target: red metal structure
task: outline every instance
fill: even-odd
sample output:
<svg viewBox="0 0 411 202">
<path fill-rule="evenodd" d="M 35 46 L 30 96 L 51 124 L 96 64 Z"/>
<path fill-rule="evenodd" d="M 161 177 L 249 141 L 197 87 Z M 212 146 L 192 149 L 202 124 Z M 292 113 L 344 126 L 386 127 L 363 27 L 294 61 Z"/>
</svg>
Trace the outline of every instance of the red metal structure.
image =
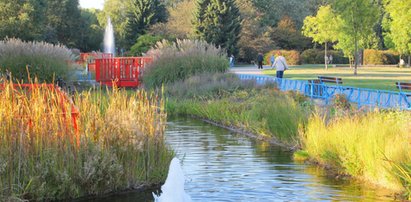
<svg viewBox="0 0 411 202">
<path fill-rule="evenodd" d="M 109 53 L 93 52 L 89 52 L 91 53 L 81 53 L 79 59 L 79 60 L 75 61 L 79 64 L 83 66 L 86 62 L 88 66 L 88 71 L 95 73 L 95 59 L 103 59 L 112 58 L 113 56 L 113 54 Z"/>
<path fill-rule="evenodd" d="M 12 89 L 18 94 L 27 94 L 24 96 L 29 96 L 30 92 L 35 89 L 47 89 L 53 91 L 59 96 L 57 101 L 63 111 L 62 116 L 64 120 L 69 119 L 66 118 L 67 114 L 65 106 L 65 103 L 69 103 L 71 108 L 71 114 L 70 112 L 72 123 L 72 125 L 75 132 L 75 137 L 70 141 L 75 142 L 78 148 L 80 145 L 80 140 L 78 122 L 77 123 L 80 113 L 78 107 L 74 104 L 73 100 L 59 87 L 53 84 L 11 84 Z M 11 85 L 9 84 L 0 84 L 0 90 L 3 90 L 5 87 L 5 85 Z M 29 120 L 28 125 L 31 126 L 31 120 L 29 117 Z M 49 98 L 44 98 L 47 99 L 51 99 Z"/>
<path fill-rule="evenodd" d="M 138 87 L 140 84 L 140 78 L 142 74 L 142 70 L 146 67 L 146 65 L 152 62 L 154 58 L 148 57 L 114 57 L 116 58 L 95 59 L 96 77 L 96 81 L 102 84 L 110 86 L 114 84 L 119 87 Z"/>
</svg>

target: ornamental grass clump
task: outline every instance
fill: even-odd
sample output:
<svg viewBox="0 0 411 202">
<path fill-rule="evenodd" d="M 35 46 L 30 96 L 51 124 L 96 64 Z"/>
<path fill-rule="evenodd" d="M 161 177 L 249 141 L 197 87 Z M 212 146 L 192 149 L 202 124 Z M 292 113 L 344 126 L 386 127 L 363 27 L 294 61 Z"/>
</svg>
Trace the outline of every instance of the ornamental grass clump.
<svg viewBox="0 0 411 202">
<path fill-rule="evenodd" d="M 410 190 L 411 178 L 411 173 L 409 167 L 411 160 L 411 114 L 408 112 L 390 112 L 378 111 L 365 114 L 359 114 L 342 117 L 338 116 L 332 119 L 327 119 L 318 114 L 309 119 L 306 130 L 302 137 L 303 148 L 307 151 L 310 157 L 321 164 L 330 165 L 345 173 L 385 187 L 400 191 Z"/>
<path fill-rule="evenodd" d="M 216 73 L 219 72 L 227 72 L 229 65 L 225 51 L 203 41 L 195 40 L 178 40 L 175 42 L 171 42 L 164 40 L 162 42 L 158 42 L 154 48 L 147 52 L 147 56 L 150 56 L 154 58 L 154 62 L 150 66 L 145 69 L 143 77 L 143 82 L 146 87 L 151 88 L 159 87 L 163 84 L 167 84 L 186 79 L 193 75 L 206 72 Z"/>
<path fill-rule="evenodd" d="M 74 57 L 71 51 L 64 46 L 60 45 L 55 45 L 44 42 L 25 42 L 19 39 L 10 38 L 12 39 L 5 38 L 7 39 L 0 41 L 0 73 L 5 74 L 6 70 L 10 71 L 13 77 L 19 80 L 29 81 L 27 67 L 32 77 L 36 76 L 41 82 L 52 82 L 54 78 L 60 77 L 66 80 L 69 76 L 69 71 L 72 67 Z"/>
<path fill-rule="evenodd" d="M 144 185 L 158 184 L 164 181 L 167 173 L 168 165 L 174 154 L 165 143 L 164 136 L 166 117 L 163 98 L 155 94 L 150 94 L 142 90 L 131 93 L 115 89 L 111 91 L 85 92 L 75 95 L 72 103 L 62 98 L 61 93 L 50 87 L 34 87 L 26 89 L 12 83 L 0 84 L 0 199 L 8 200 L 23 199 L 41 201 L 64 200 L 87 196 L 101 195 L 121 190 L 130 189 Z M 76 122 L 79 130 L 76 130 L 72 114 L 75 110 L 74 102 L 80 114 Z"/>
</svg>

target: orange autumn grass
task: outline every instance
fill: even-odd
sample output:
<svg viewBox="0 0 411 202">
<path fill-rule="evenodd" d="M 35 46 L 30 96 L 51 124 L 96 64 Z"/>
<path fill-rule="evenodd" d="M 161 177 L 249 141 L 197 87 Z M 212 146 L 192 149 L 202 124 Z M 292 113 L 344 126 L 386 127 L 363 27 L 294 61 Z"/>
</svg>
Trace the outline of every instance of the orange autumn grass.
<svg viewBox="0 0 411 202">
<path fill-rule="evenodd" d="M 17 199 L 40 200 L 56 200 L 69 199 L 92 195 L 99 195 L 140 186 L 160 183 L 164 181 L 168 165 L 174 154 L 166 145 L 164 141 L 164 134 L 166 119 L 163 97 L 153 94 L 149 94 L 141 89 L 131 93 L 116 89 L 104 91 L 100 90 L 85 92 L 73 96 L 73 101 L 78 108 L 80 114 L 76 121 L 72 119 L 73 105 L 69 101 L 63 102 L 61 94 L 52 88 L 41 86 L 29 89 L 14 87 L 12 83 L 6 83 L 0 89 L 0 198 L 8 200 Z M 79 124 L 76 131 L 75 123 Z"/>
</svg>

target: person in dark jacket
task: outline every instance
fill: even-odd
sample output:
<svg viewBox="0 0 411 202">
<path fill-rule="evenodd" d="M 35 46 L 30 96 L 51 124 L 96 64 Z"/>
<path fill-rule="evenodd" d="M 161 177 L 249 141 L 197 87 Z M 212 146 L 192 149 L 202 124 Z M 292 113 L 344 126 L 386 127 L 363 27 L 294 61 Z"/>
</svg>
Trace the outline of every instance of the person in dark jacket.
<svg viewBox="0 0 411 202">
<path fill-rule="evenodd" d="M 264 60 L 263 55 L 262 53 L 259 53 L 257 57 L 258 67 L 258 69 L 263 69 L 263 58 Z"/>
</svg>

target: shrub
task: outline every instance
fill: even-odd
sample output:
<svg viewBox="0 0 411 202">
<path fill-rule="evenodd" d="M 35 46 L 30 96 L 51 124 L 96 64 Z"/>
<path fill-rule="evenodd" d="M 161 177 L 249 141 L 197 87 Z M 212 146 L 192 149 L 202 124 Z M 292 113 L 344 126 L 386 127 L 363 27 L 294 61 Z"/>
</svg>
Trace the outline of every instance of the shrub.
<svg viewBox="0 0 411 202">
<path fill-rule="evenodd" d="M 399 62 L 399 53 L 391 50 L 382 51 L 384 50 L 365 49 L 363 55 L 363 61 L 364 65 L 391 65 L 398 64 Z"/>
<path fill-rule="evenodd" d="M 5 72 L 7 68 L 12 74 L 12 76 L 18 79 L 23 79 L 26 83 L 28 80 L 26 66 L 28 66 L 31 77 L 37 77 L 42 82 L 52 82 L 55 77 L 60 77 L 64 79 L 68 79 L 70 67 L 74 60 L 72 53 L 70 50 L 63 46 L 50 44 L 43 42 L 25 42 L 19 39 L 5 39 L 4 41 L 0 41 L 0 71 Z"/>
<path fill-rule="evenodd" d="M 143 35 L 138 38 L 137 41 L 131 48 L 129 55 L 134 56 L 140 56 L 144 53 L 145 53 L 153 46 L 159 41 L 160 41 L 164 38 L 160 36 L 155 36 L 147 34 L 145 35 Z"/>
<path fill-rule="evenodd" d="M 158 42 L 155 48 L 151 49 L 146 55 L 154 57 L 154 62 L 144 70 L 143 81 L 144 85 L 149 88 L 158 87 L 164 84 L 172 83 L 180 80 L 184 80 L 193 75 L 205 72 L 224 72 L 228 70 L 229 64 L 225 51 L 221 49 L 202 41 L 194 40 L 178 40 L 175 42 L 170 42 L 163 40 L 162 42 Z"/>
<path fill-rule="evenodd" d="M 301 64 L 300 57 L 300 55 L 298 51 L 294 50 L 273 50 L 265 54 L 264 58 L 265 64 L 269 64 L 271 63 L 270 60 L 271 55 L 273 55 L 277 56 L 277 52 L 280 51 L 281 51 L 282 54 L 286 59 L 288 65 L 297 65 Z"/>
<path fill-rule="evenodd" d="M 184 81 L 178 81 L 172 84 L 167 86 L 166 93 L 171 97 L 181 99 L 181 98 L 186 99 L 199 99 L 203 100 L 216 98 L 220 98 L 235 92 L 239 90 L 259 88 L 254 80 L 244 81 L 240 80 L 238 76 L 234 74 L 224 73 L 204 73 L 192 76 Z"/>
<path fill-rule="evenodd" d="M 301 62 L 304 64 L 324 64 L 324 50 L 314 49 L 307 49 L 301 53 Z M 344 55 L 341 51 L 340 51 L 331 50 L 327 51 L 328 55 L 332 55 L 333 57 L 333 59 L 332 63 L 335 64 L 347 64 L 349 63 L 349 59 L 346 57 Z"/>
</svg>

